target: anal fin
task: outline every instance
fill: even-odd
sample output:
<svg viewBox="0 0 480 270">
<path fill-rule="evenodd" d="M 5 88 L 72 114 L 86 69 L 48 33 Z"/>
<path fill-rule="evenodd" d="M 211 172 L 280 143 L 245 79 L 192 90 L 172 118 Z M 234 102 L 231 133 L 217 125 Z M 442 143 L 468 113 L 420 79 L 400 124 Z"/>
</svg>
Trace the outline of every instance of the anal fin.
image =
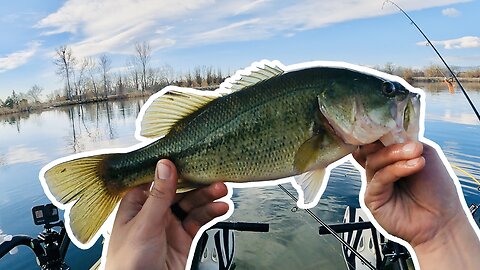
<svg viewBox="0 0 480 270">
<path fill-rule="evenodd" d="M 318 169 L 301 174 L 294 177 L 297 183 L 303 191 L 303 195 L 304 199 L 303 203 L 309 207 L 312 203 L 316 203 L 321 195 L 320 193 L 325 175 L 325 168 L 318 168 Z"/>
</svg>

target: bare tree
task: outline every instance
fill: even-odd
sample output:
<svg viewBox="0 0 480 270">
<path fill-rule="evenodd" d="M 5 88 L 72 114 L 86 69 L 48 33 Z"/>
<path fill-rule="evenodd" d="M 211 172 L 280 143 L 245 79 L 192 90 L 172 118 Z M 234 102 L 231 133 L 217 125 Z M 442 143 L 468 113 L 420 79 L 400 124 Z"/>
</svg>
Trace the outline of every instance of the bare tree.
<svg viewBox="0 0 480 270">
<path fill-rule="evenodd" d="M 89 75 L 92 85 L 95 96 L 98 101 L 98 88 L 96 82 L 95 75 L 96 75 L 98 71 L 98 67 L 96 61 L 92 58 L 85 58 L 85 60 L 88 64 L 87 65 L 87 71 Z"/>
<path fill-rule="evenodd" d="M 75 79 L 74 83 L 76 95 L 77 95 L 80 101 L 82 100 L 82 96 L 86 96 L 87 88 L 87 82 L 86 78 L 88 69 L 90 64 L 88 58 L 83 58 L 75 73 Z"/>
<path fill-rule="evenodd" d="M 209 66 L 210 67 L 204 67 L 204 73 L 207 86 L 208 85 L 212 85 L 214 81 L 214 76 L 215 76 L 213 71 L 213 67 Z"/>
<path fill-rule="evenodd" d="M 64 45 L 56 49 L 56 56 L 53 63 L 57 66 L 57 74 L 63 77 L 66 81 L 66 95 L 68 100 L 71 100 L 72 96 L 72 91 L 70 83 L 70 79 L 76 60 L 72 53 L 71 48 Z"/>
<path fill-rule="evenodd" d="M 158 73 L 159 84 L 162 86 L 168 85 L 172 83 L 174 81 L 175 73 L 173 69 L 170 65 L 167 64 L 159 68 Z"/>
<path fill-rule="evenodd" d="M 449 75 L 450 74 L 448 70 L 442 66 L 441 66 L 437 64 L 432 64 L 424 69 L 425 76 L 428 77 L 445 77 Z"/>
<path fill-rule="evenodd" d="M 122 78 L 122 74 L 120 73 L 118 73 L 117 86 L 118 92 L 116 89 L 116 94 L 121 95 L 119 96 L 123 96 L 124 95 L 124 91 L 125 87 L 124 84 L 124 80 Z"/>
<path fill-rule="evenodd" d="M 136 91 L 138 92 L 140 89 L 140 81 L 139 74 L 138 70 L 134 69 L 132 72 L 132 75 L 135 86 Z"/>
<path fill-rule="evenodd" d="M 198 87 L 201 86 L 202 82 L 202 75 L 201 68 L 197 66 L 197 67 L 194 68 L 194 80 L 196 84 L 197 85 L 194 85 Z"/>
<path fill-rule="evenodd" d="M 164 78 L 166 84 L 170 84 L 175 80 L 176 74 L 172 66 L 165 64 L 161 69 L 161 73 L 163 78 Z"/>
<path fill-rule="evenodd" d="M 131 77 L 132 82 L 136 91 L 138 92 L 140 89 L 139 72 L 137 68 L 136 59 L 135 55 L 128 60 L 127 61 L 127 66 L 129 66 Z"/>
<path fill-rule="evenodd" d="M 151 59 L 151 48 L 148 42 L 144 41 L 143 43 L 136 43 L 135 45 L 136 57 L 136 63 L 140 66 L 141 72 L 142 92 L 144 92 L 147 88 L 148 87 L 147 82 L 147 73 L 149 65 L 149 63 Z"/>
<path fill-rule="evenodd" d="M 99 64 L 102 72 L 104 87 L 104 97 L 107 97 L 108 95 L 108 72 L 110 71 L 111 67 L 111 59 L 105 54 L 104 54 L 100 56 L 99 60 Z"/>
<path fill-rule="evenodd" d="M 390 74 L 394 74 L 395 72 L 395 65 L 393 63 L 389 62 L 387 62 L 384 66 L 382 70 L 383 71 Z"/>
<path fill-rule="evenodd" d="M 28 90 L 27 95 L 27 96 L 33 100 L 33 102 L 39 102 L 41 94 L 44 89 L 36 84 L 32 86 L 30 90 Z"/>
<path fill-rule="evenodd" d="M 222 73 L 221 69 L 219 67 L 217 70 L 217 74 L 216 74 L 214 79 L 214 83 L 218 85 L 218 84 L 222 83 L 224 79 Z"/>
<path fill-rule="evenodd" d="M 147 85 L 150 87 L 155 87 L 159 85 L 160 81 L 160 69 L 158 68 L 148 68 L 147 71 Z"/>
<path fill-rule="evenodd" d="M 189 87 L 193 86 L 193 77 L 190 71 L 188 71 L 185 76 L 185 78 L 186 86 Z"/>
</svg>

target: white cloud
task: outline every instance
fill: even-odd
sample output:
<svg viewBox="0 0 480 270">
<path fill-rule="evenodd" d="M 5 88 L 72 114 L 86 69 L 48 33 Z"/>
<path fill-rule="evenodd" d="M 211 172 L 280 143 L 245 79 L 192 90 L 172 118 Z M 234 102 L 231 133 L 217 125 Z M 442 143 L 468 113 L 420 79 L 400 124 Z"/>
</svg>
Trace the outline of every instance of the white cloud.
<svg viewBox="0 0 480 270">
<path fill-rule="evenodd" d="M 132 53 L 136 41 L 150 40 L 154 50 L 175 44 L 175 40 L 168 36 L 175 28 L 165 22 L 177 22 L 187 17 L 203 6 L 213 4 L 214 0 L 184 1 L 180 2 L 173 0 L 162 1 L 150 0 L 137 1 L 129 0 L 107 0 L 103 1 L 89 0 L 69 0 L 57 11 L 40 20 L 34 27 L 46 29 L 43 35 L 51 35 L 61 33 L 71 33 L 76 41 L 72 42 L 72 50 L 79 56 L 90 56 L 106 52 L 113 53 Z"/>
<path fill-rule="evenodd" d="M 271 35 L 262 26 L 261 20 L 257 18 L 253 19 L 237 22 L 215 29 L 193 35 L 190 39 L 190 44 L 201 43 L 220 42 L 235 41 L 239 41 L 255 39 L 260 39 L 265 38 Z"/>
<path fill-rule="evenodd" d="M 446 49 L 459 49 L 472 48 L 476 48 L 480 47 L 480 37 L 472 36 L 466 36 L 461 38 L 438 41 L 433 41 L 431 42 L 435 45 L 440 45 L 444 47 Z M 418 42 L 417 45 L 421 45 L 424 46 L 428 44 L 425 42 Z"/>
<path fill-rule="evenodd" d="M 44 29 L 44 35 L 51 35 L 61 33 L 70 33 L 74 52 L 79 55 L 88 56 L 106 52 L 113 53 L 132 53 L 135 42 L 149 40 L 154 50 L 172 46 L 194 46 L 199 44 L 263 39 L 277 35 L 294 35 L 296 32 L 351 20 L 385 15 L 399 12 L 391 4 L 382 9 L 382 2 L 369 0 L 327 1 L 301 0 L 297 1 L 241 0 L 222 1 L 208 0 L 160 0 L 67 0 L 60 9 L 39 21 L 35 27 Z M 442 6 L 469 1 L 467 0 L 404 0 L 401 4 L 404 9 L 409 11 Z"/>
<path fill-rule="evenodd" d="M 442 12 L 443 15 L 449 17 L 457 17 L 461 15 L 460 11 L 456 10 L 458 9 L 452 8 L 445 8 L 447 9 L 443 9 Z"/>
<path fill-rule="evenodd" d="M 14 69 L 28 62 L 29 59 L 33 56 L 34 56 L 37 51 L 37 50 L 41 44 L 39 41 L 34 41 L 29 44 L 28 48 L 24 50 L 11 53 L 3 57 L 0 57 L 0 73 L 5 72 L 5 71 Z"/>
</svg>

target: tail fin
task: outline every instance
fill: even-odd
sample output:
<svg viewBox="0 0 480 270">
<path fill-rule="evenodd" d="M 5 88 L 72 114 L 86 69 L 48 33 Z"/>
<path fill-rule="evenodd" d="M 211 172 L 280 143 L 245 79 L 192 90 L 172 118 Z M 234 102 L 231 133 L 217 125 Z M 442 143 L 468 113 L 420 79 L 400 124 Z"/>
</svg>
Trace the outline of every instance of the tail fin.
<svg viewBox="0 0 480 270">
<path fill-rule="evenodd" d="M 99 169 L 102 161 L 107 155 L 96 155 L 98 156 L 85 157 L 64 162 L 54 166 L 46 171 L 44 175 L 45 181 L 51 193 L 57 201 L 63 204 L 74 203 L 71 207 L 69 214 L 69 222 L 71 230 L 77 240 L 83 244 L 90 242 L 110 215 L 121 198 L 121 194 L 112 194 L 106 188 Z"/>
</svg>

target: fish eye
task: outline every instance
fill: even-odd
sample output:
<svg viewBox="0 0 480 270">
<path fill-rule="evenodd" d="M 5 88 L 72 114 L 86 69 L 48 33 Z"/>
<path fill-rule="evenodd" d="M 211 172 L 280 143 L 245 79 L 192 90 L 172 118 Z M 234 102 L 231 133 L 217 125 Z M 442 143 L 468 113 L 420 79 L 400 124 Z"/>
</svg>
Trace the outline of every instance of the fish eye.
<svg viewBox="0 0 480 270">
<path fill-rule="evenodd" d="M 389 96 L 393 96 L 395 94 L 396 90 L 396 89 L 395 85 L 391 82 L 384 82 L 382 86 L 382 90 L 385 95 Z"/>
</svg>

